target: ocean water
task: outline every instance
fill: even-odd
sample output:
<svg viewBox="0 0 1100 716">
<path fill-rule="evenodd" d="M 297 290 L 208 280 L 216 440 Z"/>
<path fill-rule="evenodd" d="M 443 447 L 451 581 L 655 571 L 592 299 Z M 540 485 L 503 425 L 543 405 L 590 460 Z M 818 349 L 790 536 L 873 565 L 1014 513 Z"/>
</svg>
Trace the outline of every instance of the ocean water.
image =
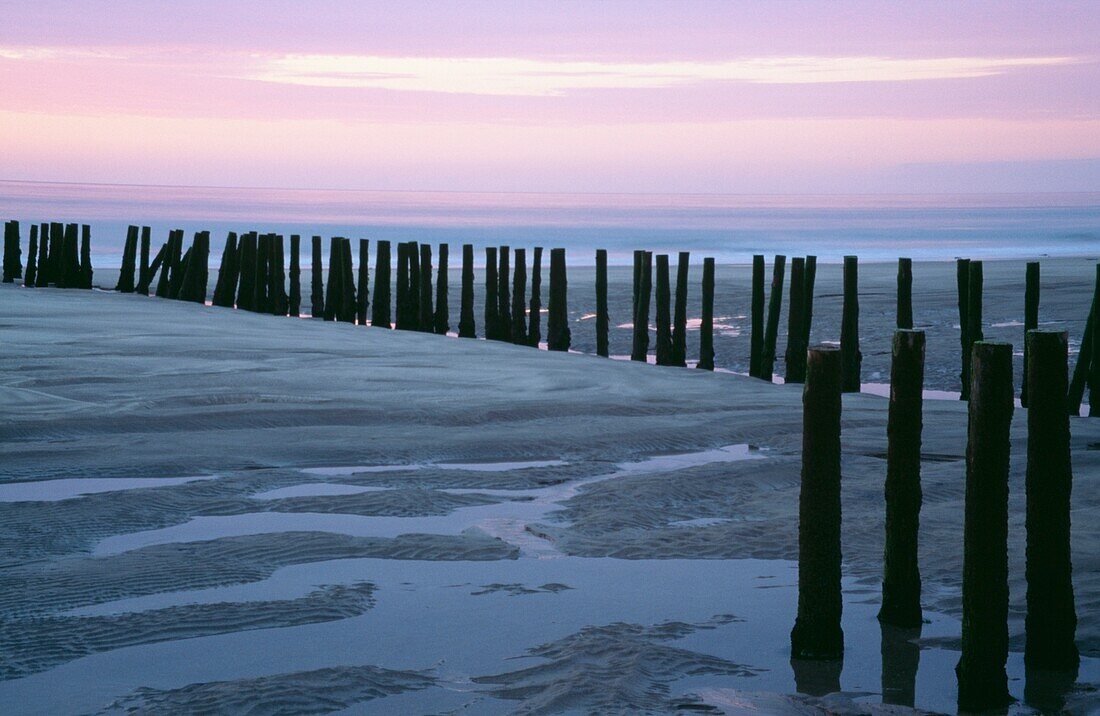
<svg viewBox="0 0 1100 716">
<path fill-rule="evenodd" d="M 0 181 L 0 217 L 31 223 L 55 221 L 91 224 L 94 262 L 104 267 L 118 266 L 128 224 L 151 225 L 155 251 L 170 229 L 211 230 L 213 262 L 228 230 L 278 233 L 457 244 L 565 247 L 571 264 L 591 264 L 594 248 L 607 248 L 612 263 L 629 264 L 632 250 L 644 247 L 657 253 L 691 249 L 694 259 L 712 255 L 720 263 L 747 263 L 754 253 L 818 256 L 821 262 L 838 261 L 844 254 L 855 254 L 865 261 L 890 261 L 902 254 L 918 260 L 948 260 L 958 255 L 984 259 L 1084 255 L 1100 248 L 1100 193 L 1058 194 L 818 196 L 515 194 L 170 187 L 14 182 Z"/>
</svg>

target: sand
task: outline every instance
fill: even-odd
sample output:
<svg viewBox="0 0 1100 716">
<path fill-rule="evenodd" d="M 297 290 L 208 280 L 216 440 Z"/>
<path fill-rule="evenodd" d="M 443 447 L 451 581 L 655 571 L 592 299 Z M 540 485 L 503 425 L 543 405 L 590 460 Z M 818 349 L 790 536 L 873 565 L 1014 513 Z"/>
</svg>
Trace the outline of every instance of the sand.
<svg viewBox="0 0 1100 716">
<path fill-rule="evenodd" d="M 478 713 L 708 710 L 715 713 L 906 713 L 908 708 L 881 704 L 895 686 L 882 667 L 913 658 L 914 642 L 884 640 L 875 619 L 881 570 L 886 401 L 870 393 L 844 397 L 845 660 L 842 672 L 793 670 L 786 657 L 794 612 L 801 390 L 724 373 L 672 369 L 474 341 L 257 315 L 135 296 L 4 286 L 0 288 L 0 534 L 6 547 L 0 569 L 0 712 L 13 713 L 238 710 L 247 704 L 258 713 L 437 713 L 466 708 Z M 966 406 L 954 400 L 928 400 L 925 405 L 921 561 L 927 617 L 912 688 L 918 709 L 952 710 L 958 630 Z M 1075 477 L 1073 545 L 1082 685 L 1100 683 L 1100 419 L 1072 421 Z M 1022 668 L 1025 413 L 1015 411 L 1010 492 L 1011 688 L 1018 698 L 1040 686 Z M 880 357 L 888 330 L 870 297 L 864 353 Z M 944 339 L 928 348 L 946 376 L 956 363 L 957 343 Z M 1083 685 L 1063 696 L 1070 711 L 1086 713 L 1100 703 Z M 1014 313 L 1005 294 L 987 294 L 987 319 Z M 1068 290 L 1043 305 L 1076 315 L 1079 302 Z M 894 269 L 887 267 L 864 270 L 868 281 L 887 281 Z M 837 317 L 823 298 L 814 308 L 823 325 Z"/>
</svg>

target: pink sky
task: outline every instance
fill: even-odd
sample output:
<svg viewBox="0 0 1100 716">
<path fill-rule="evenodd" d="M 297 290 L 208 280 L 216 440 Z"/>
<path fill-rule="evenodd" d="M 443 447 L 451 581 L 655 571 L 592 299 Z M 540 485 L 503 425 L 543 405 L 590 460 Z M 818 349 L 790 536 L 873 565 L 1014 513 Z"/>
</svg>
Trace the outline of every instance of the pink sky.
<svg viewBox="0 0 1100 716">
<path fill-rule="evenodd" d="M 775 193 L 1100 190 L 1100 13 L 1094 3 L 798 3 L 490 2 L 373 4 L 357 2 L 84 2 L 22 3 L 6 9 L 0 42 L 0 179 L 205 185 L 516 191 Z"/>
</svg>

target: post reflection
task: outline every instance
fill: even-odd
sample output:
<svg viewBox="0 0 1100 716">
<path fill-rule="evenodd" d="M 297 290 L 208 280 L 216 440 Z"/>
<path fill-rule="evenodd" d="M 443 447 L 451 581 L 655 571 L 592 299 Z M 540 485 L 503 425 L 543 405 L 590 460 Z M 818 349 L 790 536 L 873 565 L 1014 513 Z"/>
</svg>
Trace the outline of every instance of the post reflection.
<svg viewBox="0 0 1100 716">
<path fill-rule="evenodd" d="M 797 692 L 812 696 L 821 696 L 840 691 L 840 677 L 843 665 L 843 659 L 828 660 L 790 659 L 790 663 L 794 674 L 795 683 Z"/>
<path fill-rule="evenodd" d="M 884 704 L 913 707 L 915 700 L 915 684 L 920 658 L 920 648 L 917 641 L 921 635 L 921 627 L 907 628 L 880 623 L 881 631 L 881 655 L 882 661 L 881 682 L 882 700 Z"/>
</svg>

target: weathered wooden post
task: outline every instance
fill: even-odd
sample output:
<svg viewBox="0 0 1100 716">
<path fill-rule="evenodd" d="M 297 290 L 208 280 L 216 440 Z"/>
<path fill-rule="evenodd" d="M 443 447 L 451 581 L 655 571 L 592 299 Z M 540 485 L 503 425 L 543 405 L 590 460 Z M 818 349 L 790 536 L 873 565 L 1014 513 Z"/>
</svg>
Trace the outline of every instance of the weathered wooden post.
<svg viewBox="0 0 1100 716">
<path fill-rule="evenodd" d="M 239 281 L 236 304 L 238 309 L 254 311 L 257 243 L 258 239 L 257 234 L 253 231 L 241 236 L 238 249 Z M 315 277 L 320 270 L 319 251 L 315 255 Z M 319 249 L 320 237 L 316 237 L 317 248 Z"/>
<path fill-rule="evenodd" d="M 909 329 L 899 329 L 894 334 L 892 351 L 891 380 L 887 427 L 888 445 L 885 490 L 886 512 L 882 605 L 878 614 L 879 621 L 899 627 L 916 628 L 922 624 L 921 583 L 918 561 L 918 531 L 922 497 L 920 455 L 922 436 L 923 387 L 925 352 L 925 333 Z"/>
<path fill-rule="evenodd" d="M 702 307 L 700 331 L 700 354 L 697 368 L 708 370 L 714 370 L 713 326 L 715 274 L 715 260 L 709 257 L 704 259 L 702 286 Z"/>
<path fill-rule="evenodd" d="M 438 269 L 436 283 L 436 290 L 435 311 L 433 321 L 434 333 L 438 335 L 446 335 L 450 328 L 449 323 L 448 276 L 449 247 L 447 243 L 439 244 Z"/>
<path fill-rule="evenodd" d="M 411 328 L 409 321 L 409 301 L 408 297 L 409 287 L 409 245 L 405 242 L 397 243 L 396 305 L 395 328 L 399 330 L 407 330 Z"/>
<path fill-rule="evenodd" d="M 961 364 L 960 380 L 961 384 L 960 399 L 964 400 L 968 399 L 970 384 L 970 348 L 972 344 L 968 334 L 969 330 L 968 310 L 969 300 L 969 259 L 957 259 L 956 264 L 957 298 L 960 330 Z"/>
<path fill-rule="evenodd" d="M 339 266 L 341 273 L 338 285 L 336 316 L 336 321 L 354 324 L 356 316 L 356 294 L 354 265 L 351 248 L 351 240 L 341 236 L 339 240 L 340 261 Z"/>
<path fill-rule="evenodd" d="M 498 340 L 512 342 L 511 296 L 509 287 L 510 275 L 510 246 L 500 246 L 498 253 Z"/>
<path fill-rule="evenodd" d="M 301 278 L 300 255 L 300 235 L 293 233 L 290 237 L 290 260 L 289 275 L 290 281 L 288 303 L 288 316 L 299 317 L 301 313 Z"/>
<path fill-rule="evenodd" d="M 1100 326 L 1098 322 L 1100 318 L 1100 263 L 1096 267 L 1096 283 L 1098 295 L 1094 301 L 1094 307 L 1093 330 L 1091 344 L 1092 361 L 1089 376 L 1089 386 L 1090 396 L 1089 401 L 1091 418 L 1100 418 Z"/>
<path fill-rule="evenodd" d="M 256 258 L 254 310 L 259 313 L 271 313 L 271 299 L 272 295 L 271 278 L 271 271 L 273 235 L 269 233 L 258 236 Z M 338 250 L 338 241 L 334 241 L 331 249 Z M 330 253 L 330 280 L 333 259 Z"/>
<path fill-rule="evenodd" d="M 209 263 L 210 241 L 210 232 L 205 230 L 199 233 L 200 249 L 194 260 L 196 269 L 193 290 L 193 300 L 198 303 L 205 304 L 209 282 Z"/>
<path fill-rule="evenodd" d="M 983 283 L 983 265 L 981 261 L 971 260 L 968 264 L 967 297 L 967 319 L 968 323 L 966 333 L 969 344 L 968 351 L 972 349 L 974 343 L 984 340 L 982 325 L 983 315 L 982 303 Z M 969 386 L 964 386 L 964 390 L 968 390 L 973 384 L 972 380 Z M 964 392 L 964 397 L 969 399 L 969 392 Z"/>
<path fill-rule="evenodd" d="M 1010 703 L 1005 666 L 1008 653 L 1008 597 L 1007 564 L 1008 488 L 1011 419 L 1013 411 L 1012 348 L 1011 344 L 979 341 L 972 348 L 971 381 L 966 469 L 963 581 L 962 653 L 956 669 L 959 684 L 958 703 L 961 711 L 979 711 L 1002 707 Z"/>
<path fill-rule="evenodd" d="M 842 369 L 841 351 L 833 347 L 815 346 L 808 350 L 806 383 L 803 392 L 803 430 L 801 484 L 799 507 L 798 613 L 791 635 L 792 659 L 830 660 L 842 658 L 843 652 L 841 577 L 841 397 Z"/>
<path fill-rule="evenodd" d="M 286 285 L 284 242 L 283 236 L 279 234 L 271 234 L 271 246 L 269 274 L 270 307 L 273 315 L 286 316 L 288 312 L 288 305 Z"/>
<path fill-rule="evenodd" d="M 80 275 L 81 279 L 81 287 L 87 289 L 91 289 L 93 285 L 93 269 L 91 261 L 91 252 L 90 248 L 91 234 L 91 226 L 84 223 L 81 227 Z"/>
<path fill-rule="evenodd" d="M 476 338 L 476 332 L 474 302 L 474 248 L 472 244 L 463 244 L 460 303 L 460 317 L 458 329 L 459 338 Z"/>
<path fill-rule="evenodd" d="M 647 274 L 651 279 L 652 273 L 652 253 L 644 250 L 639 250 L 635 255 L 636 262 L 635 273 L 635 293 L 633 323 L 633 339 L 631 360 L 643 362 L 647 361 L 649 342 L 648 328 L 649 320 L 649 309 L 651 297 L 651 284 L 647 283 Z"/>
<path fill-rule="evenodd" d="M 567 306 L 567 277 L 565 259 L 565 248 L 555 248 L 551 250 L 550 283 L 550 301 L 548 319 L 548 349 L 552 351 L 568 351 L 571 339 Z"/>
<path fill-rule="evenodd" d="M 1100 313 L 1100 263 L 1097 267 L 1097 276 L 1091 308 L 1087 318 L 1077 359 L 1067 395 L 1067 411 L 1070 415 L 1079 416 L 1082 401 L 1085 389 L 1088 383 L 1093 362 L 1093 349 L 1097 318 Z M 1090 404 L 1090 415 L 1094 415 Z"/>
<path fill-rule="evenodd" d="M 434 315 L 432 289 L 432 252 L 430 244 L 420 244 L 420 294 L 419 305 L 420 309 L 419 320 L 419 329 L 423 332 L 434 332 Z"/>
<path fill-rule="evenodd" d="M 63 285 L 64 275 L 63 277 L 64 255 L 65 225 L 59 222 L 50 222 L 50 235 L 49 258 L 51 266 L 50 271 L 50 281 L 59 287 Z"/>
<path fill-rule="evenodd" d="M 765 297 L 764 283 L 765 279 L 765 263 L 763 255 L 754 255 L 752 267 L 750 350 L 749 377 L 761 377 L 761 366 L 764 348 L 765 321 L 764 317 Z"/>
<path fill-rule="evenodd" d="M 143 295 L 148 295 L 149 285 L 151 281 L 150 266 L 151 230 L 150 226 L 143 226 L 141 230 L 140 245 L 140 258 L 138 274 L 138 283 L 134 291 Z"/>
<path fill-rule="evenodd" d="M 31 224 L 30 231 L 27 264 L 23 285 L 26 287 L 35 287 L 38 273 L 37 267 L 38 231 L 39 228 L 37 224 Z"/>
<path fill-rule="evenodd" d="M 531 293 L 529 307 L 528 334 L 529 343 L 533 347 L 538 348 L 541 341 L 541 268 L 543 247 L 535 246 L 533 255 L 531 277 Z"/>
<path fill-rule="evenodd" d="M 115 289 L 119 293 L 133 293 L 135 288 L 134 276 L 138 237 L 138 226 L 130 225 L 127 231 L 119 274 Z"/>
<path fill-rule="evenodd" d="M 369 239 L 359 239 L 358 248 L 358 273 L 356 299 L 356 319 L 359 325 L 366 326 L 368 318 L 369 299 Z"/>
<path fill-rule="evenodd" d="M 212 301 L 212 305 L 222 307 L 232 307 L 236 286 L 236 276 L 235 265 L 237 261 L 236 233 L 231 231 L 228 234 L 219 265 L 218 278 L 216 282 Z"/>
<path fill-rule="evenodd" d="M 898 258 L 896 312 L 896 328 L 901 329 L 913 329 L 912 292 L 912 258 Z"/>
<path fill-rule="evenodd" d="M 78 226 L 74 223 L 65 225 L 63 248 L 63 288 L 83 288 L 83 282 L 80 258 L 80 240 L 78 236 Z"/>
<path fill-rule="evenodd" d="M 19 221 L 14 220 L 5 222 L 3 270 L 3 283 L 14 283 L 15 278 L 22 278 L 22 270 Z"/>
<path fill-rule="evenodd" d="M 526 266 L 526 252 L 524 248 L 515 248 L 514 253 L 514 262 L 511 315 L 512 322 L 511 333 L 513 344 L 524 345 L 528 344 L 526 321 L 526 285 L 527 281 Z"/>
<path fill-rule="evenodd" d="M 311 317 L 321 319 L 325 318 L 325 297 L 323 275 L 323 259 L 322 236 L 314 235 L 311 239 L 311 300 L 310 313 Z"/>
<path fill-rule="evenodd" d="M 789 293 L 787 344 L 785 355 L 785 383 L 803 383 L 805 376 L 805 363 L 808 346 L 803 341 L 803 335 L 805 275 L 805 258 L 796 257 L 791 259 L 791 271 Z"/>
<path fill-rule="evenodd" d="M 1024 332 L 1023 372 L 1021 390 L 1021 407 L 1028 408 L 1028 374 L 1030 343 L 1027 338 L 1029 332 L 1038 328 L 1040 262 L 1028 262 L 1026 266 L 1025 283 Z"/>
<path fill-rule="evenodd" d="M 418 242 L 408 242 L 409 280 L 409 285 L 407 297 L 409 305 L 408 311 L 409 330 L 420 331 L 420 300 L 421 282 L 419 248 Z"/>
<path fill-rule="evenodd" d="M 485 247 L 486 267 L 485 286 L 486 290 L 484 310 L 484 337 L 488 340 L 497 340 L 500 334 L 498 325 L 499 319 L 499 309 L 498 288 L 499 282 L 497 272 L 497 247 Z"/>
<path fill-rule="evenodd" d="M 371 320 L 372 327 L 391 328 L 391 245 L 389 240 L 379 240 L 376 249 L 375 282 Z"/>
<path fill-rule="evenodd" d="M 1027 334 L 1029 361 L 1030 406 L 1027 417 L 1028 435 L 1026 485 L 1026 567 L 1027 595 L 1025 662 L 1027 668 L 1074 672 L 1079 664 L 1079 653 L 1075 642 L 1076 616 L 1073 593 L 1070 537 L 1072 474 L 1069 419 L 1062 400 L 1068 389 L 1068 335 L 1064 332 L 1031 330 Z"/>
<path fill-rule="evenodd" d="M 340 265 L 342 261 L 342 251 L 340 237 L 330 236 L 328 278 L 326 287 L 324 321 L 334 321 L 338 319 L 338 313 L 343 292 L 342 285 L 343 271 Z"/>
<path fill-rule="evenodd" d="M 186 276 L 186 271 L 190 264 L 194 241 L 192 241 L 192 246 L 187 249 L 176 263 L 170 280 L 169 293 L 168 299 L 178 300 L 184 284 L 184 279 Z M 179 245 L 182 249 L 183 232 L 181 231 L 179 235 Z"/>
<path fill-rule="evenodd" d="M 49 257 L 50 234 L 50 223 L 43 223 L 40 225 L 37 270 L 37 274 L 35 278 L 35 287 L 46 287 L 52 279 L 50 256 Z"/>
<path fill-rule="evenodd" d="M 596 316 L 595 320 L 596 332 L 596 350 L 598 356 L 609 357 L 609 323 L 608 300 L 607 251 L 603 249 L 596 249 Z"/>
<path fill-rule="evenodd" d="M 677 276 L 673 319 L 671 364 L 681 367 L 686 367 L 687 305 L 690 252 L 684 251 L 678 254 Z"/>
<path fill-rule="evenodd" d="M 810 255 L 806 257 L 805 266 L 804 285 L 803 298 L 804 302 L 802 327 L 804 344 L 809 347 L 813 314 L 813 303 L 816 275 L 816 256 Z"/>
<path fill-rule="evenodd" d="M 780 320 L 786 257 L 782 255 L 777 255 L 774 260 L 773 275 L 769 297 L 767 323 L 764 336 L 764 342 L 761 353 L 757 377 L 768 382 L 772 381 L 776 356 L 776 347 L 779 324 Z"/>
<path fill-rule="evenodd" d="M 842 388 L 843 392 L 860 392 L 860 384 L 862 355 L 860 350 L 858 325 L 859 315 L 858 290 L 858 260 L 856 256 L 845 256 L 843 267 L 843 283 L 844 291 L 841 333 L 841 349 L 843 369 Z"/>
<path fill-rule="evenodd" d="M 672 355 L 673 349 L 672 338 L 669 258 L 667 254 L 658 254 L 656 258 L 656 287 L 655 291 L 656 313 L 656 328 L 655 361 L 657 365 L 666 366 L 672 364 Z"/>
</svg>

